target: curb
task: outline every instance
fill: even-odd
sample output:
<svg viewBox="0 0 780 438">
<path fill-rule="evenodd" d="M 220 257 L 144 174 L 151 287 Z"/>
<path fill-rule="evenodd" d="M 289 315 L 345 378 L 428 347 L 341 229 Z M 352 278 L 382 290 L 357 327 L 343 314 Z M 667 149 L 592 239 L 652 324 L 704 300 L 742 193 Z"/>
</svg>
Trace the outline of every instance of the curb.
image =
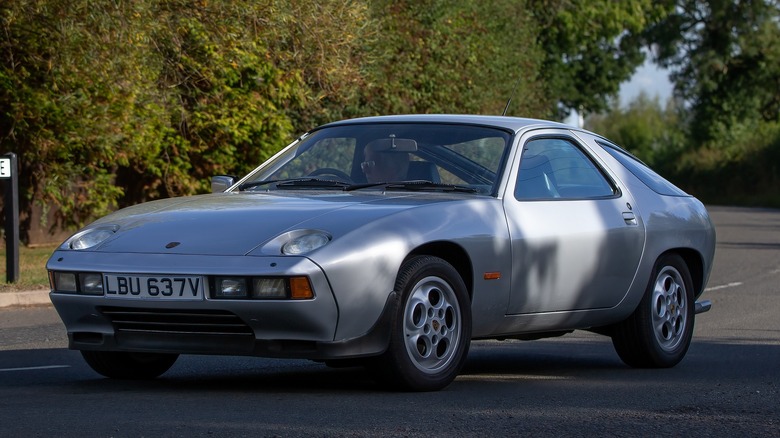
<svg viewBox="0 0 780 438">
<path fill-rule="evenodd" d="M 36 290 L 34 291 L 10 292 L 4 292 L 0 293 L 0 308 L 31 306 L 42 305 L 51 305 L 51 301 L 49 297 L 50 290 Z"/>
</svg>

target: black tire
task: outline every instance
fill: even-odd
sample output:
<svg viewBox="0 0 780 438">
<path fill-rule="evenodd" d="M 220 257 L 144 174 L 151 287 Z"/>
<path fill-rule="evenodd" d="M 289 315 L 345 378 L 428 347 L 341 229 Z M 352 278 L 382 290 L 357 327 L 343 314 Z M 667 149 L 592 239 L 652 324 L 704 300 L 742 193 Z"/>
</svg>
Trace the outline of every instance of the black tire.
<svg viewBox="0 0 780 438">
<path fill-rule="evenodd" d="M 136 380 L 156 378 L 166 372 L 177 360 L 178 354 L 120 352 L 92 351 L 81 351 L 83 358 L 92 369 L 103 376 L 111 378 Z"/>
<path fill-rule="evenodd" d="M 622 361 L 630 366 L 640 368 L 664 368 L 674 366 L 682 360 L 689 348 L 694 328 L 695 308 L 692 279 L 688 267 L 682 258 L 676 254 L 665 254 L 658 259 L 644 295 L 638 307 L 630 317 L 615 326 L 612 335 L 613 344 Z"/>
<path fill-rule="evenodd" d="M 371 367 L 378 373 L 377 378 L 382 385 L 394 390 L 431 391 L 443 389 L 453 381 L 461 369 L 467 357 L 471 335 L 471 306 L 466 287 L 461 277 L 451 265 L 440 258 L 429 256 L 419 256 L 411 259 L 402 266 L 397 277 L 395 289 L 399 296 L 391 317 L 391 338 L 388 350 L 373 361 Z"/>
</svg>

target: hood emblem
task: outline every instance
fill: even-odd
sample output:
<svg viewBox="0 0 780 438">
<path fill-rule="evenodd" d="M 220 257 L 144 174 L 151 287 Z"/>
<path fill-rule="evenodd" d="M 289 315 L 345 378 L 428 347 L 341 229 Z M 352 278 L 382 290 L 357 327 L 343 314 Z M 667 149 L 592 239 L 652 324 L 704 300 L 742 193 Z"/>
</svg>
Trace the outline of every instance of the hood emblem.
<svg viewBox="0 0 780 438">
<path fill-rule="evenodd" d="M 180 245 L 180 242 L 171 242 L 167 244 L 166 244 L 165 248 L 168 249 L 170 249 L 176 247 Z"/>
</svg>

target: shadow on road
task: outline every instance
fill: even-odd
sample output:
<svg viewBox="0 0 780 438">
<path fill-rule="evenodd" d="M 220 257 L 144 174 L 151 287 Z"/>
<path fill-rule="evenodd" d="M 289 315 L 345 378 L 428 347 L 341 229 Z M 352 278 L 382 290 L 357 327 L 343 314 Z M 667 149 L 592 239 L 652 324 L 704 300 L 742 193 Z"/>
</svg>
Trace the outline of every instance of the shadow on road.
<svg viewBox="0 0 780 438">
<path fill-rule="evenodd" d="M 729 341 L 695 340 L 685 359 L 673 369 L 632 369 L 620 361 L 608 340 L 594 338 L 582 340 L 474 342 L 468 360 L 458 379 L 448 391 L 470 391 L 474 383 L 497 382 L 519 384 L 540 381 L 561 381 L 602 384 L 606 382 L 631 390 L 632 385 L 661 381 L 678 387 L 740 384 L 759 383 L 765 378 L 774 383 L 780 363 L 780 345 L 772 342 L 760 343 L 750 339 Z M 334 369 L 312 361 L 256 358 L 184 355 L 180 357 L 172 369 L 158 379 L 145 381 L 125 381 L 103 378 L 87 367 L 78 352 L 62 349 L 0 351 L 0 386 L 7 388 L 34 383 L 38 385 L 50 383 L 77 387 L 82 391 L 186 391 L 232 393 L 265 392 L 382 391 L 381 387 L 375 384 L 371 374 L 360 367 Z"/>
</svg>

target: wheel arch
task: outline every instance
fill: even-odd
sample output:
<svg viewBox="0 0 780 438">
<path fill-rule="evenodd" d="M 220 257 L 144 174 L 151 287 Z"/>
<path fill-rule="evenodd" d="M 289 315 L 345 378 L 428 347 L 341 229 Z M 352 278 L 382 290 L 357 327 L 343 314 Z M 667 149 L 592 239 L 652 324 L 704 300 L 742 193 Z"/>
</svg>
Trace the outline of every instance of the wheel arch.
<svg viewBox="0 0 780 438">
<path fill-rule="evenodd" d="M 660 255 L 659 258 L 666 254 L 674 253 L 678 255 L 682 258 L 689 270 L 694 290 L 694 298 L 698 298 L 703 292 L 704 284 L 705 280 L 704 275 L 704 265 L 702 256 L 699 252 L 691 248 L 681 247 L 671 249 Z"/>
<path fill-rule="evenodd" d="M 461 277 L 466 287 L 470 299 L 473 299 L 474 279 L 472 262 L 466 251 L 460 246 L 455 243 L 446 241 L 427 242 L 411 251 L 404 261 L 405 262 L 413 257 L 425 255 L 434 256 L 443 259 L 453 266 Z"/>
</svg>

